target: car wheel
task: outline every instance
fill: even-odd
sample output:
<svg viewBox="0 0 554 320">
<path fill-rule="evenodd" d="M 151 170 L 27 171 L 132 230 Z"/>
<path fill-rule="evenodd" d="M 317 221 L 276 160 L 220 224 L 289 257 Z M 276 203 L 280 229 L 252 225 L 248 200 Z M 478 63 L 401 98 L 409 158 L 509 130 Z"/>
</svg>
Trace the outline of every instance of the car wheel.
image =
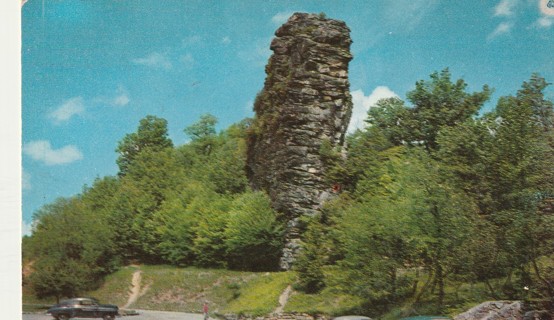
<svg viewBox="0 0 554 320">
<path fill-rule="evenodd" d="M 60 320 L 66 320 L 70 319 L 69 315 L 63 314 L 59 314 L 61 315 L 58 315 L 57 319 Z"/>
<path fill-rule="evenodd" d="M 115 318 L 114 315 L 108 314 L 106 315 L 104 315 L 103 319 L 106 320 L 113 320 Z"/>
</svg>

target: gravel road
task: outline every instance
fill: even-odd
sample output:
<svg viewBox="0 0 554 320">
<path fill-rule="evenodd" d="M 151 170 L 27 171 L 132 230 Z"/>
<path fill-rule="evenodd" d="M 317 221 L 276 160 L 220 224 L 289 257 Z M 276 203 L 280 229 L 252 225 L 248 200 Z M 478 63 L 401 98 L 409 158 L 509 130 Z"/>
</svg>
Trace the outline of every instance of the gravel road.
<svg viewBox="0 0 554 320">
<path fill-rule="evenodd" d="M 135 310 L 140 314 L 132 316 L 118 317 L 117 316 L 116 320 L 203 320 L 203 315 L 201 314 L 186 313 L 176 312 L 156 311 L 144 310 Z M 54 320 L 50 315 L 42 314 L 23 314 L 22 320 Z M 71 318 L 76 320 L 81 319 L 87 319 L 85 318 Z M 101 317 L 96 319 L 101 320 Z"/>
</svg>

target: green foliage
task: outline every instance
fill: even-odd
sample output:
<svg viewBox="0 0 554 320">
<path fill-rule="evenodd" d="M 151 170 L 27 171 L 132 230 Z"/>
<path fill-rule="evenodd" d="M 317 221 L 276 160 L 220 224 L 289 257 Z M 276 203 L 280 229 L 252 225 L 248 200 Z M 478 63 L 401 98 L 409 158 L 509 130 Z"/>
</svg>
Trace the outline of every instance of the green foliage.
<svg viewBox="0 0 554 320">
<path fill-rule="evenodd" d="M 202 115 L 199 121 L 189 126 L 184 129 L 185 134 L 190 137 L 192 141 L 191 145 L 198 150 L 197 152 L 205 155 L 209 155 L 217 142 L 215 125 L 216 125 L 218 121 L 216 117 L 210 114 Z"/>
<path fill-rule="evenodd" d="M 554 304 L 552 263 L 554 234 L 554 104 L 543 94 L 549 84 L 535 73 L 514 96 L 501 97 L 493 111 L 479 116 L 479 110 L 492 93 L 486 85 L 480 92 L 468 93 L 464 80 L 452 81 L 449 69 L 431 74 L 430 79 L 416 82 L 416 87 L 406 95 L 412 106 L 397 98 L 381 100 L 367 113 L 370 126 L 347 137 L 348 157 L 324 141 L 320 150 L 328 183 L 340 185 L 342 192 L 325 206 L 321 215 L 304 221 L 301 253 L 295 264 L 297 273 L 259 274 L 213 270 L 145 268 L 145 280 L 153 290 L 137 305 L 147 308 L 157 305 L 174 310 L 198 311 L 201 305 L 191 292 L 205 292 L 222 311 L 259 315 L 274 311 L 278 295 L 298 276 L 295 288 L 304 290 L 291 298 L 290 311 L 341 313 L 350 311 L 393 318 L 413 311 L 450 312 L 482 299 L 526 299 Z M 79 195 L 46 205 L 35 214 L 35 233 L 23 239 L 23 258 L 35 271 L 23 283 L 31 286 L 39 298 L 79 295 L 97 287 L 105 276 L 117 270 L 123 262 L 164 263 L 180 266 L 201 266 L 247 270 L 275 270 L 283 245 L 283 225 L 271 207 L 267 195 L 248 190 L 245 172 L 247 139 L 257 139 L 268 126 L 276 130 L 280 123 L 268 104 L 279 102 L 268 92 L 257 97 L 257 120 L 248 119 L 216 133 L 217 119 L 208 114 L 184 130 L 192 141 L 175 148 L 167 134 L 167 121 L 150 115 L 140 121 L 137 132 L 126 135 L 117 145 L 119 176 L 97 179 Z M 182 301 L 165 301 L 161 286 L 173 286 L 171 296 L 191 295 L 185 307 Z"/>
<path fill-rule="evenodd" d="M 203 184 L 192 180 L 191 182 L 185 183 L 185 187 L 179 192 L 172 193 L 155 214 L 154 219 L 156 223 L 160 241 L 157 247 L 164 260 L 174 265 L 181 266 L 192 265 L 195 259 L 193 242 L 195 237 L 194 228 L 198 222 L 197 214 L 194 209 L 200 198 L 199 195 L 206 194 L 210 192 Z"/>
<path fill-rule="evenodd" d="M 490 88 L 486 85 L 483 86 L 483 91 L 470 94 L 466 92 L 467 85 L 462 79 L 458 79 L 454 84 L 451 80 L 451 74 L 447 68 L 439 72 L 435 72 L 430 75 L 431 80 L 427 81 L 421 80 L 417 82 L 414 90 L 407 93 L 408 100 L 413 103 L 414 107 L 412 110 L 413 120 L 417 122 L 417 128 L 411 141 L 421 141 L 428 150 L 435 150 L 438 146 L 436 140 L 437 135 L 442 128 L 455 126 L 476 115 L 479 110 L 482 106 L 489 98 L 492 92 Z"/>
<path fill-rule="evenodd" d="M 361 306 L 363 303 L 363 299 L 359 297 L 341 292 L 337 292 L 330 289 L 325 289 L 317 294 L 308 294 L 300 292 L 295 292 L 290 298 L 284 310 L 286 312 L 301 312 L 314 315 L 321 314 L 337 316 L 348 314 L 360 314 Z"/>
<path fill-rule="evenodd" d="M 208 137 L 213 136 L 216 134 L 215 126 L 218 121 L 216 117 L 210 114 L 205 114 L 200 117 L 200 120 L 192 125 L 185 128 L 184 131 L 193 141 L 204 139 Z"/>
<path fill-rule="evenodd" d="M 160 151 L 145 150 L 136 157 L 132 166 L 128 168 L 126 176 L 121 178 L 121 185 L 117 196 L 117 200 L 113 215 L 113 222 L 122 232 L 118 235 L 121 252 L 125 252 L 125 256 L 147 262 L 160 262 L 157 247 L 159 243 L 159 236 L 157 232 L 158 225 L 155 219 L 156 212 L 160 210 L 168 194 L 174 190 L 180 188 L 183 177 L 182 169 L 177 165 L 173 150 L 168 149 Z"/>
<path fill-rule="evenodd" d="M 288 272 L 282 272 L 280 273 L 265 273 L 249 282 L 245 285 L 241 287 L 239 298 L 230 302 L 228 306 L 223 311 L 227 313 L 232 313 L 250 316 L 260 316 L 268 314 L 274 311 L 278 306 L 280 294 L 290 285 L 294 278 L 294 273 Z"/>
<path fill-rule="evenodd" d="M 326 179 L 330 182 L 339 184 L 342 190 L 358 194 L 369 192 L 373 194 L 387 192 L 386 187 L 389 178 L 383 171 L 388 160 L 395 157 L 404 150 L 401 147 L 391 148 L 391 143 L 387 141 L 382 132 L 375 127 L 371 127 L 366 131 L 358 131 L 347 137 L 348 152 L 348 156 L 345 160 L 338 151 L 331 148 L 329 143 L 324 143 L 320 151 L 327 166 L 329 167 L 326 173 Z"/>
<path fill-rule="evenodd" d="M 34 291 L 38 298 L 42 298 L 54 296 L 57 302 L 63 297 L 73 297 L 86 290 L 91 288 L 92 283 L 87 265 L 74 260 L 54 258 L 55 257 L 42 257 L 35 265 L 37 269 L 31 276 L 30 280 L 33 285 Z"/>
<path fill-rule="evenodd" d="M 414 118 L 410 109 L 405 106 L 404 101 L 398 98 L 394 97 L 379 100 L 368 112 L 367 122 L 380 130 L 386 139 L 394 145 L 401 145 L 404 143 L 411 143 L 414 139 L 413 132 L 417 126 L 417 123 Z"/>
<path fill-rule="evenodd" d="M 133 277 L 133 273 L 140 270 L 140 266 L 127 266 L 121 268 L 117 271 L 108 275 L 104 278 L 100 287 L 94 290 L 82 293 L 84 296 L 97 298 L 102 303 L 108 303 L 122 306 L 126 304 L 129 298 L 129 284 Z"/>
<path fill-rule="evenodd" d="M 116 151 L 119 155 L 117 162 L 120 170 L 119 175 L 124 176 L 138 154 L 146 149 L 150 149 L 153 151 L 160 151 L 164 149 L 173 147 L 172 141 L 168 138 L 167 125 L 167 120 L 150 115 L 140 120 L 138 129 L 136 133 L 127 134 L 118 144 Z"/>
<path fill-rule="evenodd" d="M 329 253 L 325 241 L 326 237 L 324 227 L 320 222 L 314 219 L 311 222 L 304 235 L 304 239 L 301 252 L 294 266 L 298 274 L 298 281 L 296 284 L 296 288 L 305 293 L 311 294 L 320 292 L 325 286 L 325 280 L 323 270 L 324 265 L 327 263 Z"/>
<path fill-rule="evenodd" d="M 219 139 L 219 147 L 211 153 L 206 165 L 201 172 L 197 173 L 198 177 L 211 183 L 215 191 L 221 194 L 239 194 L 245 192 L 248 183 L 244 169 L 246 165 L 246 143 L 244 137 L 246 128 L 239 126 L 231 126 L 228 131 L 221 133 Z"/>
<path fill-rule="evenodd" d="M 460 281 L 481 282 L 488 295 L 493 298 L 521 298 L 523 286 L 540 287 L 533 295 L 549 297 L 553 291 L 548 270 L 538 262 L 540 257 L 551 255 L 552 211 L 553 152 L 552 105 L 542 93 L 548 84 L 536 74 L 523 85 L 517 96 L 501 98 L 495 111 L 477 118 L 479 109 L 492 93 L 486 85 L 481 92 L 467 93 L 464 80 L 451 81 L 449 70 L 432 73 L 430 81 L 417 81 L 416 89 L 406 94 L 413 107 L 408 107 L 398 98 L 381 100 L 368 114 L 369 127 L 348 137 L 348 159 L 342 159 L 331 150 L 322 148 L 322 154 L 331 166 L 327 178 L 341 183 L 346 193 L 327 208 L 318 228 L 325 231 L 314 236 L 307 232 L 305 248 L 320 248 L 320 250 L 307 250 L 304 254 L 313 260 L 312 270 L 299 270 L 300 282 L 315 279 L 320 284 L 332 281 L 322 271 L 330 264 L 345 274 L 334 279 L 333 287 L 365 299 L 365 312 L 381 313 L 396 304 L 409 300 L 416 304 L 434 302 L 428 311 L 442 312 L 452 300 L 449 284 Z M 323 259 L 313 253 L 326 252 Z"/>
<path fill-rule="evenodd" d="M 517 95 L 500 98 L 496 109 L 482 118 L 468 122 L 451 130 L 441 132 L 438 140 L 441 145 L 440 158 L 454 170 L 456 181 L 478 204 L 479 212 L 483 217 L 480 222 L 480 229 L 491 232 L 479 241 L 473 240 L 473 249 L 476 256 L 492 255 L 493 259 L 477 259 L 473 269 L 474 276 L 485 281 L 502 276 L 508 279 L 502 286 L 495 288 L 492 284 L 487 285 L 492 295 L 497 296 L 502 293 L 514 298 L 521 296 L 521 287 L 543 284 L 545 289 L 541 294 L 552 297 L 552 288 L 542 275 L 543 271 L 537 266 L 536 261 L 542 256 L 552 254 L 551 247 L 545 243 L 551 240 L 552 216 L 541 209 L 550 207 L 546 205 L 551 197 L 554 178 L 553 173 L 554 169 L 552 135 L 552 102 L 544 99 L 543 89 L 548 85 L 544 79 L 534 73 L 529 81 L 524 83 Z M 513 274 L 519 274 L 521 283 L 513 283 L 510 279 Z M 531 281 L 531 273 L 535 274 L 536 284 Z"/>
<path fill-rule="evenodd" d="M 135 303 L 134 308 L 144 309 L 163 310 L 200 313 L 202 312 L 202 306 L 205 301 L 209 301 L 210 313 L 225 308 L 233 296 L 232 291 L 228 289 L 228 286 L 233 283 L 243 284 L 248 282 L 258 275 L 250 272 L 241 273 L 219 269 L 178 268 L 169 266 L 158 265 L 156 266 L 140 266 L 143 283 L 149 286 L 148 291 Z"/>
<path fill-rule="evenodd" d="M 228 263 L 230 268 L 242 270 L 265 271 L 278 270 L 278 264 L 284 244 L 284 228 L 281 223 L 276 220 L 276 212 L 272 209 L 268 196 L 260 192 L 247 192 L 235 199 L 232 204 L 229 214 L 229 220 L 225 230 L 225 239 L 227 251 Z"/>
<path fill-rule="evenodd" d="M 177 160 L 187 172 L 187 176 L 195 180 L 201 181 L 212 189 L 221 194 L 237 194 L 246 191 L 247 181 L 245 173 L 246 149 L 246 135 L 249 125 L 249 119 L 233 125 L 226 130 L 222 131 L 219 135 L 212 134 L 200 138 L 178 148 L 176 156 Z"/>
<path fill-rule="evenodd" d="M 81 195 L 44 207 L 35 217 L 36 233 L 24 240 L 24 259 L 42 270 L 35 269 L 33 278 L 25 278 L 34 284 L 38 295 L 72 295 L 99 284 L 103 276 L 113 271 L 122 263 L 136 262 L 151 263 L 171 263 L 177 265 L 226 266 L 228 257 L 233 256 L 231 264 L 243 270 L 247 267 L 269 269 L 275 264 L 276 247 L 282 242 L 281 229 L 275 225 L 269 226 L 275 218 L 270 208 L 250 200 L 244 207 L 238 206 L 233 198 L 248 199 L 248 194 L 241 198 L 246 189 L 247 181 L 244 173 L 246 146 L 245 140 L 250 121 L 245 120 L 216 135 L 215 128 L 216 118 L 205 114 L 198 123 L 186 129 L 193 141 L 176 149 L 168 137 L 166 120 L 150 115 L 141 120 L 137 132 L 126 135 L 118 145 L 120 171 L 117 177 L 97 178 L 91 187 L 85 186 Z M 226 227 L 232 215 L 247 218 L 259 229 L 251 230 L 264 239 L 264 254 L 255 258 L 260 263 L 239 264 L 236 251 L 262 245 L 251 235 L 244 238 L 237 230 L 247 230 L 235 219 L 230 228 Z M 263 213 L 257 225 L 255 213 L 258 209 Z M 79 277 L 79 283 L 68 282 L 73 276 Z M 59 265 L 59 269 L 53 270 L 50 265 Z M 57 279 L 60 286 L 50 285 Z M 238 212 L 243 209 L 249 212 Z"/>
<path fill-rule="evenodd" d="M 529 82 L 525 82 L 516 97 L 506 97 L 499 100 L 496 116 L 501 119 L 495 133 L 496 143 L 491 155 L 496 165 L 493 169 L 496 176 L 492 184 L 495 191 L 493 199 L 495 210 L 490 216 L 490 221 L 505 230 L 502 238 L 502 249 L 510 253 L 512 270 L 517 271 L 521 276 L 521 282 L 516 287 L 528 286 L 532 287 L 540 285 L 547 290 L 536 293 L 549 299 L 554 304 L 554 288 L 551 282 L 545 279 L 537 265 L 539 257 L 553 254 L 552 246 L 548 244 L 552 242 L 552 214 L 541 210 L 541 206 L 554 195 L 554 145 L 551 140 L 554 129 L 552 125 L 552 102 L 545 100 L 543 92 L 547 85 L 545 80 L 534 74 Z M 531 277 L 532 272 L 539 283 L 534 283 Z"/>
<path fill-rule="evenodd" d="M 220 269 L 201 269 L 193 267 L 182 268 L 173 266 L 161 265 L 136 265 L 123 268 L 107 277 L 101 287 L 93 291 L 84 292 L 83 295 L 97 298 L 102 302 L 114 303 L 121 306 L 128 301 L 128 287 L 134 271 L 141 271 L 141 289 L 148 288 L 131 307 L 137 309 L 160 310 L 196 313 L 201 313 L 203 302 L 208 301 L 211 315 L 225 314 L 233 312 L 237 314 L 246 314 L 253 311 L 257 314 L 261 315 L 272 311 L 277 307 L 279 294 L 294 280 L 294 273 L 290 272 L 269 273 L 243 272 Z"/>
<path fill-rule="evenodd" d="M 430 75 L 431 79 L 427 81 L 423 80 L 417 81 L 415 89 L 407 93 L 408 100 L 413 104 L 412 108 L 406 107 L 403 101 L 397 98 L 390 98 L 381 100 L 376 104 L 376 108 L 370 108 L 368 122 L 380 129 L 390 142 L 396 145 L 404 144 L 416 146 L 422 145 L 429 151 L 436 150 L 439 146 L 436 141 L 438 133 L 445 128 L 457 126 L 473 116 L 477 115 L 478 111 L 489 98 L 492 92 L 487 85 L 483 86 L 483 92 L 466 93 L 467 84 L 461 79 L 452 83 L 450 71 L 446 68 L 440 72 L 435 72 Z"/>
<path fill-rule="evenodd" d="M 118 259 L 113 252 L 113 230 L 107 222 L 106 216 L 96 214 L 82 201 L 78 197 L 69 199 L 59 199 L 54 203 L 45 206 L 35 214 L 36 227 L 29 245 L 32 249 L 34 262 L 33 267 L 34 271 L 31 275 L 29 281 L 32 285 L 36 294 L 40 298 L 53 296 L 58 299 L 62 297 L 70 297 L 95 287 L 103 276 L 115 270 L 118 266 Z"/>
<path fill-rule="evenodd" d="M 211 196 L 197 197 L 191 206 L 197 216 L 197 224 L 192 228 L 195 235 L 193 242 L 193 249 L 195 256 L 195 265 L 206 267 L 224 267 L 228 264 L 225 258 L 226 254 L 225 235 L 225 231 L 229 217 L 227 213 L 231 203 L 230 199 L 215 195 Z"/>
</svg>

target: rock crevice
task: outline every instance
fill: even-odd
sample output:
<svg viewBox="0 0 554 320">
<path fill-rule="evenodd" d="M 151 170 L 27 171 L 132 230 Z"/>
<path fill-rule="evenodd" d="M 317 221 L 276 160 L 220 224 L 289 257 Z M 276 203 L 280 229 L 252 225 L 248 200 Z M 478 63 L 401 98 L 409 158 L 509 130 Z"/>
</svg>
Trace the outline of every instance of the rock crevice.
<svg viewBox="0 0 554 320">
<path fill-rule="evenodd" d="M 352 113 L 352 100 L 349 91 L 348 64 L 352 57 L 350 50 L 350 31 L 344 22 L 331 19 L 315 14 L 295 13 L 276 32 L 270 48 L 273 52 L 265 69 L 267 75 L 263 89 L 258 95 L 254 104 L 256 117 L 251 128 L 248 144 L 247 171 L 251 186 L 256 190 L 264 190 L 269 194 L 274 208 L 287 219 L 287 244 L 280 265 L 285 269 L 290 269 L 299 241 L 298 219 L 305 215 L 312 216 L 319 212 L 325 195 L 330 193 L 332 188 L 324 177 L 326 168 L 319 153 L 324 142 L 332 147 L 344 148 L 345 133 Z"/>
</svg>

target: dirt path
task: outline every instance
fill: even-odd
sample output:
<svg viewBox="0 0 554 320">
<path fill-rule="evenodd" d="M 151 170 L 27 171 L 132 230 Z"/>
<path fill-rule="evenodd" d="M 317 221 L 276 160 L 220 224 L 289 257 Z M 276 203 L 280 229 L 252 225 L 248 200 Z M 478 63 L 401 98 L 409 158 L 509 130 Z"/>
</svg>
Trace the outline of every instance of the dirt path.
<svg viewBox="0 0 554 320">
<path fill-rule="evenodd" d="M 142 271 L 138 270 L 133 273 L 131 290 L 129 298 L 127 302 L 124 306 L 120 307 L 123 309 L 129 308 L 132 304 L 136 302 L 138 298 L 144 294 L 148 289 L 148 285 L 141 289 L 142 275 L 141 277 Z"/>
<path fill-rule="evenodd" d="M 289 298 L 292 292 L 292 287 L 290 284 L 283 292 L 280 296 L 279 299 L 279 307 L 276 308 L 274 312 L 276 314 L 282 313 L 286 304 L 287 304 Z"/>
</svg>

